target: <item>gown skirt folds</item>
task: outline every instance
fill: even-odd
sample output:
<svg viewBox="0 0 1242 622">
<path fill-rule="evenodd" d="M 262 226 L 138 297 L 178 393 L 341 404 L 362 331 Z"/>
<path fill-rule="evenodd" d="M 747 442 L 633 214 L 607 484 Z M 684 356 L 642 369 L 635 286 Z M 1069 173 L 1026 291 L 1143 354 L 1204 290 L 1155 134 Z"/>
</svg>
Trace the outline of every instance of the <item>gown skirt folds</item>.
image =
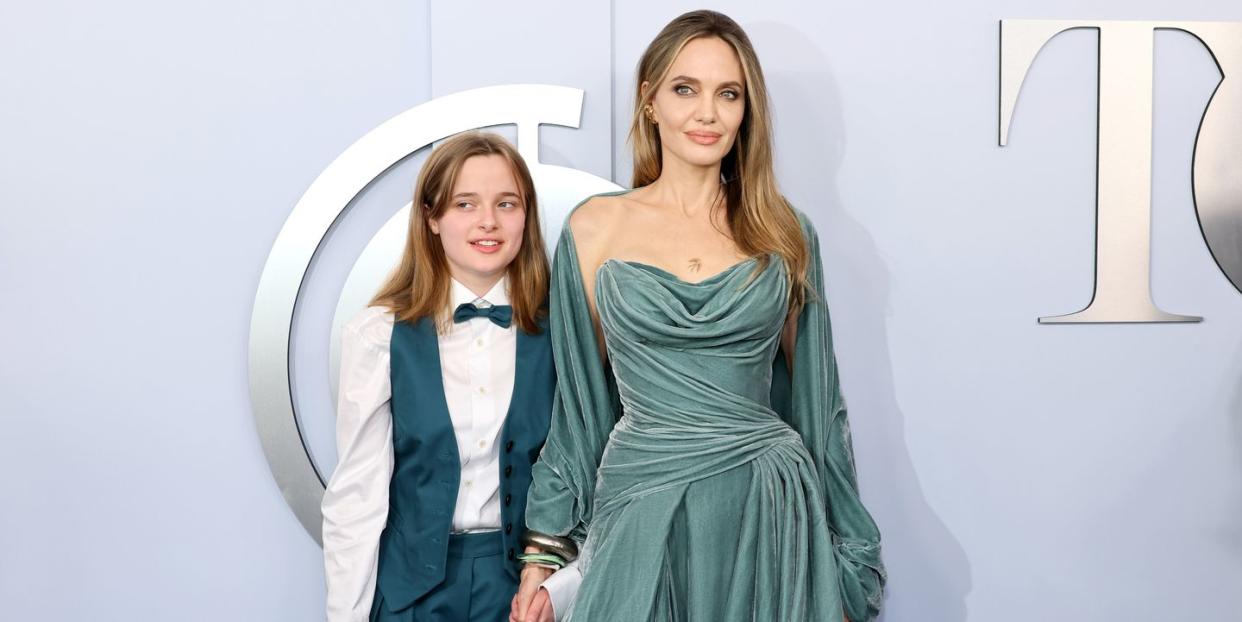
<svg viewBox="0 0 1242 622">
<path fill-rule="evenodd" d="M 570 227 L 565 225 L 553 264 L 551 327 L 559 381 L 551 431 L 533 475 L 526 522 L 534 530 L 580 540 L 583 581 L 568 617 L 572 622 L 634 621 L 673 622 L 810 621 L 871 620 L 879 611 L 885 574 L 879 556 L 879 531 L 859 499 L 844 404 L 839 391 L 815 233 L 802 218 L 812 260 L 807 272 L 813 291 L 800 314 L 791 375 L 780 347 L 787 311 L 788 282 L 785 264 L 778 255 L 748 259 L 699 283 L 686 282 L 654 266 L 611 259 L 600 266 L 596 281 L 596 303 L 612 373 L 601 364 Z"/>
</svg>

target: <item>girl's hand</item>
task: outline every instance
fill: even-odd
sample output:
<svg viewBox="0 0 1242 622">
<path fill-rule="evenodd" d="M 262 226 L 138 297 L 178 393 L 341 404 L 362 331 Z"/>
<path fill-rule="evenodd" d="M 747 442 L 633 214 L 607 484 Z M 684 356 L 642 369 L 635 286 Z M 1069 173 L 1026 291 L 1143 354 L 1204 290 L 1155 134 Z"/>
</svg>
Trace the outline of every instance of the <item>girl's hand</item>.
<svg viewBox="0 0 1242 622">
<path fill-rule="evenodd" d="M 521 571 L 519 587 L 511 602 L 510 622 L 525 622 L 533 600 L 540 591 L 540 586 L 553 572 L 553 570 L 527 564 Z M 547 600 L 547 592 L 543 589 L 544 600 Z M 528 549 L 527 552 L 537 552 L 538 549 Z M 550 603 L 547 608 L 550 613 L 551 609 Z M 534 609 L 537 614 L 539 609 Z"/>
</svg>

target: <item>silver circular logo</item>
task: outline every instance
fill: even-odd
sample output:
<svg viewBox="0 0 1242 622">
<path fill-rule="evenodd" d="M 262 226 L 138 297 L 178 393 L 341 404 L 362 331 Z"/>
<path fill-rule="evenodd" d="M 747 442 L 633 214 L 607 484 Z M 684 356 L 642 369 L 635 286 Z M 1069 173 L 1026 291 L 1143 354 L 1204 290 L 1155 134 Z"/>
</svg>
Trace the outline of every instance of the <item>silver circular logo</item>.
<svg viewBox="0 0 1242 622">
<path fill-rule="evenodd" d="M 565 215 L 581 199 L 592 194 L 621 189 L 613 182 L 579 170 L 539 163 L 538 131 L 541 123 L 579 128 L 583 90 L 547 85 L 503 85 L 470 90 L 440 97 L 405 111 L 362 136 L 324 170 L 301 197 L 279 233 L 261 275 L 251 321 L 249 353 L 250 394 L 258 433 L 273 475 L 295 516 L 316 541 L 322 543 L 320 505 L 326 480 L 307 449 L 290 382 L 290 344 L 293 322 L 308 272 L 326 236 L 357 195 L 392 166 L 417 151 L 451 135 L 473 129 L 516 124 L 518 149 L 530 168 L 540 200 L 546 240 L 556 241 Z M 334 321 L 334 340 L 339 325 L 362 309 L 401 254 L 410 205 L 406 205 L 378 231 L 356 262 L 342 290 Z M 336 346 L 332 349 L 335 372 Z"/>
</svg>

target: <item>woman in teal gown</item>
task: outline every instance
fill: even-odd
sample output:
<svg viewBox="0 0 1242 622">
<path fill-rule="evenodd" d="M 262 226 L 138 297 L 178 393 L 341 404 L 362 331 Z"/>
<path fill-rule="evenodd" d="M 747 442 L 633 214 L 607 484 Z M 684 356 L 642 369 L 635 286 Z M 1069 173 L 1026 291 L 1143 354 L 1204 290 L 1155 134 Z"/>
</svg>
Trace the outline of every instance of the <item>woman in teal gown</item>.
<svg viewBox="0 0 1242 622">
<path fill-rule="evenodd" d="M 703 10 L 678 17 L 660 34 L 641 62 L 635 128 L 635 191 L 591 199 L 572 213 L 559 241 L 553 267 L 550 326 L 559 379 L 551 431 L 534 472 L 526 517 L 530 530 L 579 543 L 582 580 L 575 603 L 556 617 L 576 622 L 867 621 L 878 615 L 885 575 L 879 556 L 879 530 L 859 499 L 845 407 L 840 393 L 816 235 L 808 219 L 754 179 L 771 173 L 771 160 L 762 158 L 770 135 L 762 76 L 744 33 L 731 19 Z M 671 208 L 660 200 L 692 187 L 694 174 L 704 172 L 719 188 L 705 210 L 684 209 L 668 221 Z M 617 257 L 657 257 L 672 266 L 682 248 L 691 249 L 689 274 L 708 264 L 722 267 L 703 280 L 690 280 L 652 262 Z M 716 66 L 721 42 L 729 44 L 741 81 Z M 647 223 L 689 222 L 682 240 Z M 523 594 L 547 574 L 523 572 Z M 757 222 L 785 235 L 764 235 Z M 711 229 L 694 228 L 698 213 Z M 515 603 L 515 618 L 526 612 L 525 603 Z M 720 246 L 730 253 L 700 253 Z M 642 150 L 654 144 L 658 158 Z"/>
</svg>

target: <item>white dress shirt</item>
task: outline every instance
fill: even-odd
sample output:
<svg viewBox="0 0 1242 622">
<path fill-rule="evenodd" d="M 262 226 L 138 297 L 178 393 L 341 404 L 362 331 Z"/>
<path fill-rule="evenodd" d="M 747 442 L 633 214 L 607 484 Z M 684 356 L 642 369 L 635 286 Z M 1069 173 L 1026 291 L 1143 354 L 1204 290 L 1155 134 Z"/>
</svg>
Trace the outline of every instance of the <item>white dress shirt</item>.
<svg viewBox="0 0 1242 622">
<path fill-rule="evenodd" d="M 375 589 L 380 536 L 387 522 L 389 485 L 393 470 L 391 395 L 389 353 L 394 315 L 383 308 L 369 307 L 345 325 L 342 332 L 337 427 L 338 462 L 322 502 L 328 622 L 362 622 L 368 620 Z M 499 438 L 512 396 L 516 355 L 516 326 L 502 328 L 482 316 L 454 325 L 437 335 L 445 397 L 456 438 L 461 467 L 460 484 L 451 523 L 452 532 L 493 531 L 501 526 Z M 449 311 L 466 302 L 482 307 L 509 304 L 504 277 L 481 298 L 453 279 Z M 563 576 L 557 581 L 548 580 L 549 593 L 560 612 L 568 605 L 577 589 L 576 577 Z"/>
<path fill-rule="evenodd" d="M 516 353 L 516 327 L 502 328 L 486 318 L 476 317 L 459 324 L 450 324 L 447 332 L 440 334 L 438 340 L 445 397 L 456 437 L 461 465 L 461 477 L 451 528 L 456 532 L 494 530 L 502 526 L 500 495 L 500 433 L 508 411 L 513 390 Z M 481 298 L 453 279 L 450 297 L 450 310 L 462 304 L 472 303 L 479 307 L 507 305 L 506 279 L 502 279 Z"/>
</svg>

